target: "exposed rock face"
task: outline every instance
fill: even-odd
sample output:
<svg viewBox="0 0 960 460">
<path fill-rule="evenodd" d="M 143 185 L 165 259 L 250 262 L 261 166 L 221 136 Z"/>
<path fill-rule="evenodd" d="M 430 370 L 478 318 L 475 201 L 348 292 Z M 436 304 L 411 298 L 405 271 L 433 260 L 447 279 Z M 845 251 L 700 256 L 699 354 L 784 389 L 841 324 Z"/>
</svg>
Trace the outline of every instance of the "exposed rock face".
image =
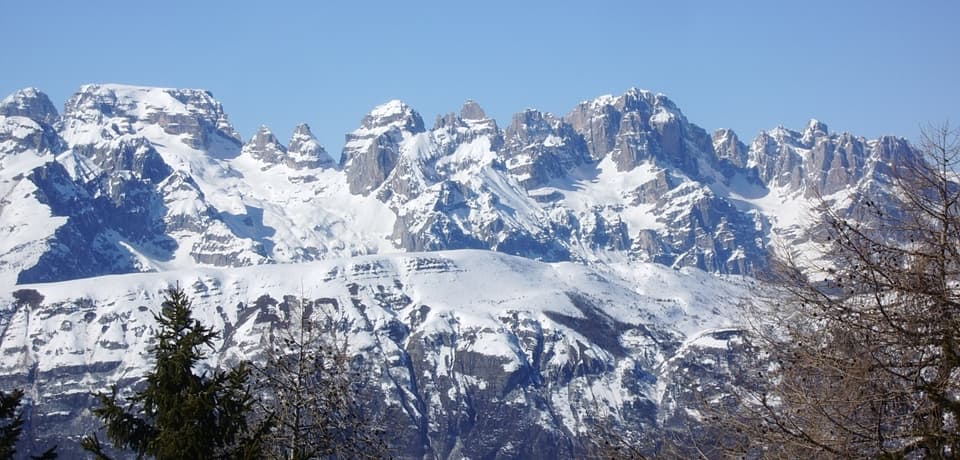
<svg viewBox="0 0 960 460">
<path fill-rule="evenodd" d="M 99 168 L 102 175 L 119 177 L 125 172 L 131 172 L 140 177 L 158 183 L 174 171 L 166 162 L 148 139 L 141 137 L 127 137 L 118 139 L 109 146 L 89 144 L 82 144 L 74 146 L 73 153 L 85 157 L 92 164 Z"/>
<path fill-rule="evenodd" d="M 893 173 L 891 166 L 916 156 L 909 144 L 891 138 L 874 141 L 828 131 L 825 124 L 812 120 L 801 133 L 781 127 L 761 134 L 746 147 L 731 130 L 719 130 L 710 135 L 689 121 L 667 97 L 636 89 L 582 103 L 562 119 L 534 110 L 521 111 L 503 131 L 475 101 L 467 101 L 458 114 L 442 115 L 428 131 L 418 113 L 397 100 L 375 108 L 347 138 L 339 170 L 305 125 L 298 126 L 286 147 L 264 126 L 241 148 L 220 104 L 205 91 L 87 85 L 71 98 L 61 119 L 42 93 L 25 89 L 3 100 L 0 122 L 0 161 L 10 185 L 31 179 L 31 170 L 55 159 L 68 174 L 85 205 L 49 210 L 50 219 L 10 230 L 20 236 L 7 256 L 10 266 L 24 267 L 59 245 L 85 244 L 104 254 L 59 250 L 64 254 L 87 254 L 91 261 L 117 260 L 118 267 L 103 268 L 101 274 L 191 263 L 238 266 L 400 250 L 489 249 L 546 261 L 568 260 L 595 263 L 621 258 L 727 273 L 746 273 L 763 269 L 772 232 L 785 241 L 801 233 L 800 224 L 768 206 L 771 194 L 798 200 L 790 206 L 808 207 L 810 198 L 854 189 L 883 188 Z M 32 271 L 63 279 L 80 273 L 44 265 Z M 68 240 L 57 218 L 65 218 L 69 228 L 82 228 L 90 234 Z M 78 226 L 84 211 L 105 227 Z M 39 198 L 52 190 L 22 192 Z M 52 187 L 49 181 L 21 187 Z"/>
<path fill-rule="evenodd" d="M 59 115 L 57 110 L 46 94 L 34 88 L 26 88 L 17 91 L 9 96 L 0 101 L 0 116 L 11 117 L 25 117 L 44 125 L 51 126 L 55 124 L 59 119 Z"/>
<path fill-rule="evenodd" d="M 255 135 L 251 138 L 249 142 L 243 146 L 242 152 L 248 154 L 253 158 L 261 161 L 269 165 L 282 163 L 286 157 L 287 149 L 281 145 L 269 128 L 264 125 L 259 128 Z"/>
<path fill-rule="evenodd" d="M 747 289 L 697 272 L 680 272 L 657 266 L 642 267 L 643 290 L 656 295 L 642 295 L 616 274 L 568 264 L 546 264 L 486 251 L 459 251 L 347 259 L 294 266 L 254 267 L 243 274 L 212 269 L 111 278 L 111 283 L 85 279 L 56 285 L 31 285 L 0 298 L 0 354 L 0 384 L 28 389 L 30 438 L 38 446 L 61 445 L 60 455 L 77 456 L 76 443 L 54 442 L 100 428 L 87 409 L 96 404 L 90 392 L 114 383 L 126 387 L 142 384 L 155 325 L 152 315 L 160 303 L 163 289 L 178 279 L 190 297 L 195 318 L 223 332 L 205 365 L 230 366 L 239 359 L 261 359 L 263 341 L 304 298 L 341 316 L 351 352 L 365 355 L 374 370 L 366 383 L 375 393 L 369 408 L 390 414 L 388 437 L 400 458 L 520 457 L 525 458 L 583 458 L 582 443 L 594 417 L 610 414 L 638 440 L 645 453 L 653 453 L 671 420 L 697 404 L 686 389 L 722 385 L 726 377 L 722 372 L 687 371 L 700 360 L 724 355 L 718 333 L 703 341 L 680 332 L 697 324 L 714 325 Z M 709 305 L 699 305 L 667 287 L 680 282 L 698 286 L 695 296 L 709 295 Z M 302 294 L 301 279 L 311 280 L 308 293 Z"/>
<path fill-rule="evenodd" d="M 484 111 L 477 102 L 469 100 L 463 105 L 459 116 L 453 113 L 442 116 L 438 116 L 431 134 L 440 151 L 439 155 L 444 156 L 452 154 L 463 145 L 469 144 L 482 137 L 488 138 L 490 143 L 490 151 L 499 152 L 503 144 L 503 133 L 498 127 L 496 121 L 491 118 L 487 118 Z M 451 162 L 439 166 L 453 166 Z M 440 171 L 448 174 L 453 171 Z"/>
<path fill-rule="evenodd" d="M 86 85 L 66 102 L 63 118 L 66 130 L 78 134 L 67 139 L 76 142 L 90 132 L 77 128 L 83 125 L 94 125 L 100 127 L 100 135 L 106 139 L 136 132 L 144 125 L 156 125 L 169 135 L 182 136 L 183 141 L 192 148 L 204 151 L 216 158 L 231 158 L 238 154 L 242 143 L 238 134 L 229 123 L 221 105 L 207 90 L 144 88 L 118 85 Z"/>
<path fill-rule="evenodd" d="M 485 111 L 481 108 L 479 104 L 472 100 L 468 100 L 463 105 L 460 112 L 460 118 L 464 120 L 469 120 L 478 121 L 487 119 Z"/>
<path fill-rule="evenodd" d="M 726 129 L 721 129 L 714 132 L 711 137 L 714 150 L 718 159 L 722 162 L 727 162 L 734 169 L 741 169 L 747 167 L 748 155 L 748 151 L 747 146 L 743 144 L 732 130 Z"/>
<path fill-rule="evenodd" d="M 32 151 L 41 154 L 56 154 L 63 150 L 63 143 L 57 134 L 49 125 L 41 124 L 34 120 L 23 116 L 0 116 L 0 161 L 6 156 Z"/>
<path fill-rule="evenodd" d="M 19 90 L 0 101 L 0 160 L 6 154 L 17 154 L 29 151 L 33 151 L 42 154 L 47 153 L 58 154 L 65 148 L 62 141 L 53 126 L 59 121 L 59 114 L 46 94 L 34 88 L 27 88 Z"/>
<path fill-rule="evenodd" d="M 712 154 L 709 135 L 699 127 L 689 123 L 672 101 L 662 95 L 636 89 L 632 89 L 620 97 L 605 96 L 579 105 L 564 118 L 578 132 L 583 134 L 592 158 L 599 159 L 609 155 L 616 163 L 619 171 L 628 171 L 645 161 L 652 160 L 679 167 L 692 175 L 696 175 L 698 166 L 696 158 L 699 154 Z"/>
<path fill-rule="evenodd" d="M 399 158 L 400 144 L 404 139 L 412 135 L 424 132 L 423 119 L 407 105 L 399 101 L 392 101 L 376 108 L 362 120 L 360 128 L 347 136 L 341 159 L 341 164 L 347 174 L 351 193 L 366 195 L 383 183 L 396 165 Z"/>
<path fill-rule="evenodd" d="M 265 169 L 281 164 L 293 170 L 310 170 L 320 168 L 331 168 L 336 164 L 316 139 L 307 124 L 300 124 L 295 129 L 288 146 L 282 145 L 268 127 L 262 125 L 257 132 L 243 148 L 241 153 L 263 164 L 260 168 Z"/>
<path fill-rule="evenodd" d="M 285 164 L 289 167 L 296 169 L 331 168 L 337 164 L 334 161 L 314 136 L 307 124 L 303 123 L 296 126 L 287 147 L 287 157 Z"/>
<path fill-rule="evenodd" d="M 32 171 L 29 180 L 35 184 L 37 189 L 37 200 L 44 205 L 48 206 L 54 215 L 69 217 L 64 225 L 60 226 L 55 233 L 56 244 L 43 254 L 34 266 L 19 273 L 17 281 L 21 283 L 44 282 L 136 271 L 136 261 L 130 253 L 116 244 L 117 235 L 102 226 L 94 203 L 95 199 L 74 183 L 66 170 L 59 163 L 51 162 Z"/>
<path fill-rule="evenodd" d="M 552 179 L 565 177 L 568 171 L 588 160 L 586 156 L 587 151 L 581 137 L 576 133 L 571 125 L 550 115 L 534 110 L 528 110 L 515 115 L 511 124 L 504 133 L 505 143 L 503 150 L 507 169 L 527 189 L 534 188 L 545 185 Z"/>
<path fill-rule="evenodd" d="M 779 127 L 769 133 L 763 132 L 750 144 L 749 163 L 755 167 L 760 178 L 769 185 L 798 191 L 803 190 L 806 196 L 829 195 L 847 188 L 865 178 L 877 173 L 870 159 L 883 157 L 883 152 L 875 150 L 879 144 L 847 133 L 829 134 L 826 124 L 812 119 L 802 133 Z M 897 148 L 905 156 L 916 157 L 916 153 L 904 143 Z"/>
</svg>

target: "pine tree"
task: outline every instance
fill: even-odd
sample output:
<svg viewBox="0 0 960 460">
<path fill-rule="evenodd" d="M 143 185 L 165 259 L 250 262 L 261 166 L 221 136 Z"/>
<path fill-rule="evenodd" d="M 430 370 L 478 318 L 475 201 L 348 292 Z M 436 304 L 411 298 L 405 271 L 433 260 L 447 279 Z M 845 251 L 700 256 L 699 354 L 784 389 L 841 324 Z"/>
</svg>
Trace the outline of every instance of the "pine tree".
<svg viewBox="0 0 960 460">
<path fill-rule="evenodd" d="M 146 374 L 146 386 L 132 395 L 126 405 L 121 405 L 116 385 L 112 386 L 110 394 L 97 394 L 101 405 L 93 411 L 104 423 L 104 431 L 115 447 L 132 451 L 139 457 L 147 456 L 162 459 L 203 458 L 259 458 L 263 435 L 267 430 L 269 420 L 256 427 L 249 427 L 247 418 L 253 408 L 254 398 L 246 384 L 251 368 L 244 362 L 228 372 L 216 371 L 209 375 L 195 373 L 195 368 L 206 356 L 203 348 L 212 347 L 219 333 L 193 318 L 188 298 L 180 288 L 172 288 L 168 292 L 159 314 L 154 316 L 160 327 L 152 350 L 155 361 L 154 368 Z M 97 436 L 85 437 L 81 445 L 100 459 L 108 458 Z"/>
</svg>

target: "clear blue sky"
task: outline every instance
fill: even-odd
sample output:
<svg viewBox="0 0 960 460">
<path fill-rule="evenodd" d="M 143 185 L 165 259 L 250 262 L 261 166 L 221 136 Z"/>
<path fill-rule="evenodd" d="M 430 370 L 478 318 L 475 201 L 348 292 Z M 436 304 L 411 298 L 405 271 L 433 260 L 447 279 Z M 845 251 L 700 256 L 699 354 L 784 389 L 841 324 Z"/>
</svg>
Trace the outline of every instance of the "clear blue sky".
<svg viewBox="0 0 960 460">
<path fill-rule="evenodd" d="M 896 134 L 916 141 L 921 123 L 960 119 L 960 1 L 806 1 L 793 3 L 765 1 L 592 1 L 344 2 L 230 1 L 90 1 L 6 1 L 0 4 L 0 91 L 4 96 L 23 86 L 38 86 L 60 106 L 82 83 L 105 82 L 209 89 L 218 98 L 245 139 L 265 123 L 285 142 L 297 122 L 308 122 L 330 153 L 339 154 L 344 137 L 372 107 L 392 99 L 403 99 L 421 113 L 429 126 L 437 114 L 457 111 L 464 100 L 474 98 L 504 127 L 516 111 L 531 107 L 563 115 L 580 101 L 636 86 L 669 95 L 690 120 L 709 130 L 732 127 L 746 143 L 761 130 L 779 125 L 800 130 L 811 116 L 826 122 L 831 129 L 869 136 Z"/>
</svg>

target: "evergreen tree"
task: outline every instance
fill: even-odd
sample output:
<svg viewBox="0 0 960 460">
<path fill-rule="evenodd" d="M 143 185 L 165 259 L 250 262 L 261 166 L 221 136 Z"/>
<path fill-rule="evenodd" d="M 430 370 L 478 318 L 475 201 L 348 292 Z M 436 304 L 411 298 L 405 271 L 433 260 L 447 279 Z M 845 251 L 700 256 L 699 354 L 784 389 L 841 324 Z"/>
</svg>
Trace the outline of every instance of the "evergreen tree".
<svg viewBox="0 0 960 460">
<path fill-rule="evenodd" d="M 20 414 L 17 410 L 23 394 L 22 390 L 17 389 L 9 393 L 4 392 L 0 392 L 0 420 L 5 421 L 0 430 L 0 458 L 5 459 L 12 458 L 15 452 L 15 445 L 23 428 L 22 426 L 24 422 Z"/>
<path fill-rule="evenodd" d="M 8 393 L 0 391 L 0 419 L 3 423 L 0 427 L 0 459 L 13 459 L 16 452 L 16 444 L 23 429 L 24 421 L 22 417 L 22 412 L 18 411 L 18 407 L 20 406 L 23 394 L 23 390 L 17 389 Z M 57 458 L 56 447 L 52 447 L 39 456 L 32 456 L 31 458 L 37 460 L 51 460 Z"/>
<path fill-rule="evenodd" d="M 254 399 L 246 383 L 250 373 L 250 367 L 244 362 L 228 372 L 216 371 L 210 375 L 194 373 L 197 364 L 205 358 L 204 348 L 212 346 L 219 333 L 193 318 L 188 298 L 180 288 L 172 288 L 168 292 L 159 315 L 154 315 L 160 327 L 152 350 L 155 361 L 154 368 L 146 374 L 146 386 L 132 395 L 126 405 L 121 405 L 116 385 L 112 386 L 110 394 L 97 394 L 101 405 L 93 411 L 104 423 L 104 431 L 115 447 L 135 452 L 139 458 L 146 456 L 162 459 L 258 458 L 269 419 L 251 430 L 247 418 L 253 407 Z M 97 436 L 93 435 L 82 440 L 82 446 L 99 458 L 108 458 Z"/>
</svg>

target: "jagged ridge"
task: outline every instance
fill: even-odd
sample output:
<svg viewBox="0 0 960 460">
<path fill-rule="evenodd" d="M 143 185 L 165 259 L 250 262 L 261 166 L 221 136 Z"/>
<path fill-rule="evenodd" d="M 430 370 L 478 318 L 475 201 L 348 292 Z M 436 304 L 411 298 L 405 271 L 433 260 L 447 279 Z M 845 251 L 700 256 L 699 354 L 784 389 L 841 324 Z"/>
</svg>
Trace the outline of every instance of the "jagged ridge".
<svg viewBox="0 0 960 460">
<path fill-rule="evenodd" d="M 416 110 L 397 100 L 374 108 L 348 136 L 338 166 L 305 125 L 299 125 L 286 147 L 264 126 L 244 145 L 220 105 L 207 91 L 88 84 L 68 100 L 61 116 L 43 93 L 31 88 L 19 91 L 0 102 L 0 150 L 6 196 L 15 188 L 32 189 L 4 207 L 7 236 L 20 235 L 0 256 L 3 278 L 23 282 L 60 280 L 109 273 L 162 270 L 199 264 L 226 266 L 302 261 L 378 252 L 484 248 L 546 261 L 572 260 L 598 264 L 621 260 L 650 261 L 676 267 L 689 266 L 722 273 L 750 273 L 765 267 L 768 241 L 798 234 L 804 225 L 798 217 L 817 194 L 831 197 L 884 183 L 892 165 L 916 156 L 904 139 L 888 138 L 870 141 L 845 133 L 832 135 L 824 124 L 813 120 L 802 133 L 780 128 L 761 133 L 747 146 L 729 129 L 709 133 L 694 124 L 665 96 L 638 89 L 581 103 L 563 118 L 531 109 L 518 113 L 504 130 L 471 100 L 458 113 L 440 116 L 429 130 Z M 51 215 L 34 221 L 17 220 L 16 207 L 39 206 Z"/>
</svg>

